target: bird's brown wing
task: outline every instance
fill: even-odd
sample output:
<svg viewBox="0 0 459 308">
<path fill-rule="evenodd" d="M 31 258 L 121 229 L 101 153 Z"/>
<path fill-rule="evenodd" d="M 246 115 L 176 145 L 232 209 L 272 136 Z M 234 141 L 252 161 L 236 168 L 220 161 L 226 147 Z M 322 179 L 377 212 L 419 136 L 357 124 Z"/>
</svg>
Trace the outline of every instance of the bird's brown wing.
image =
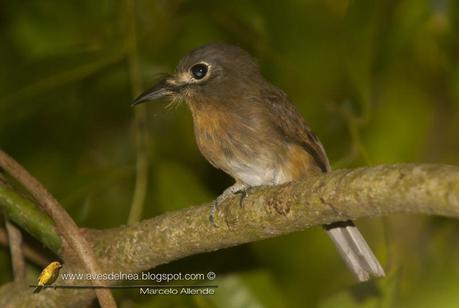
<svg viewBox="0 0 459 308">
<path fill-rule="evenodd" d="M 297 109 L 289 100 L 286 94 L 278 88 L 270 87 L 262 91 L 262 96 L 265 102 L 269 104 L 269 108 L 278 132 L 290 143 L 299 145 L 310 155 L 311 155 L 318 167 L 324 172 L 330 171 L 330 165 L 324 149 L 318 138 L 310 129 Z"/>
<path fill-rule="evenodd" d="M 294 105 L 290 103 L 285 93 L 276 88 L 272 88 L 264 93 L 265 101 L 269 103 L 270 107 L 271 116 L 280 134 L 286 138 L 288 142 L 299 145 L 311 155 L 316 163 L 324 173 L 330 170 L 330 166 L 324 149 L 317 137 L 312 132 Z M 371 250 L 363 237 L 353 222 L 348 220 L 348 221 L 334 223 L 324 226 L 347 265 L 360 281 L 365 281 L 373 277 L 383 277 L 385 274 L 383 269 Z"/>
</svg>

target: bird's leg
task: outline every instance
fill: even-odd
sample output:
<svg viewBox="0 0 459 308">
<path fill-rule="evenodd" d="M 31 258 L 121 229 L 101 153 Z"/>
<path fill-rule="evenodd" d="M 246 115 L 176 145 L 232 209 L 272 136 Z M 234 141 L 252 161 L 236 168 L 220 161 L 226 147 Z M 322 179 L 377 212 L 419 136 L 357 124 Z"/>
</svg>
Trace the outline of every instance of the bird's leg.
<svg viewBox="0 0 459 308">
<path fill-rule="evenodd" d="M 214 227 L 218 227 L 218 226 L 215 222 L 214 218 L 216 213 L 219 209 L 219 205 L 226 199 L 231 196 L 238 193 L 245 192 L 248 187 L 248 186 L 242 183 L 236 182 L 235 184 L 229 187 L 220 195 L 216 198 L 212 204 L 209 216 L 209 220 Z M 241 196 L 241 203 L 243 198 Z"/>
</svg>

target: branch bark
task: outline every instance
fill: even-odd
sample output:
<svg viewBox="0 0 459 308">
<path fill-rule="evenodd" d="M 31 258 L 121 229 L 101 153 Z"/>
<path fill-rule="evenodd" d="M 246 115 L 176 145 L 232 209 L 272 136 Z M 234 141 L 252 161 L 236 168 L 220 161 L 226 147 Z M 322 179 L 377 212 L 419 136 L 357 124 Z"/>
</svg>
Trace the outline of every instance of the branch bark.
<svg viewBox="0 0 459 308">
<path fill-rule="evenodd" d="M 20 195 L 12 189 L 0 183 L 0 205 L 9 219 L 13 221 L 52 251 L 58 255 L 61 255 L 62 242 L 55 228 L 53 221 L 30 200 Z"/>
<path fill-rule="evenodd" d="M 239 196 L 224 201 L 216 217 L 217 227 L 212 226 L 208 220 L 209 204 L 202 205 L 164 214 L 133 225 L 105 230 L 86 230 L 85 234 L 105 272 L 134 272 L 151 269 L 158 265 L 199 253 L 211 251 L 297 231 L 311 227 L 343 220 L 382 216 L 397 213 L 419 213 L 459 218 L 459 166 L 402 164 L 400 165 L 387 165 L 349 170 L 338 170 L 301 181 L 273 187 L 262 187 L 255 190 L 244 200 L 244 208 L 239 207 Z M 83 292 L 72 298 L 59 289 L 53 293 L 53 299 L 57 302 L 81 301 L 84 296 L 88 301 L 92 293 Z M 29 294 L 20 294 L 21 300 L 33 296 Z M 4 286 L 0 291 L 0 296 L 8 286 Z"/>
<path fill-rule="evenodd" d="M 5 217 L 5 229 L 7 230 L 8 240 L 10 248 L 11 261 L 13 270 L 14 278 L 15 281 L 19 282 L 24 280 L 26 276 L 25 262 L 24 260 L 22 235 L 20 229 L 13 224 Z"/>
</svg>

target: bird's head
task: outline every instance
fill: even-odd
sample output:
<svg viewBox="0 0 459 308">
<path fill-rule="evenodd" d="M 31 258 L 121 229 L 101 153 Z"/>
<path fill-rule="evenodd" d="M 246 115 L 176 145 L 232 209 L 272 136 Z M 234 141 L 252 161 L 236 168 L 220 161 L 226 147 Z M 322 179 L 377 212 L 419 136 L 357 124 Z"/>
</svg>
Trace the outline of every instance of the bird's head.
<svg viewBox="0 0 459 308">
<path fill-rule="evenodd" d="M 208 44 L 192 51 L 183 58 L 179 63 L 173 75 L 168 75 L 151 88 L 140 95 L 132 104 L 135 105 L 148 101 L 155 100 L 161 98 L 166 98 L 172 101 L 185 101 L 191 105 L 205 102 L 222 103 L 245 94 L 250 95 L 249 90 L 258 88 L 253 86 L 263 82 L 258 66 L 249 54 L 239 47 L 223 44 Z"/>
<path fill-rule="evenodd" d="M 54 261 L 52 262 L 46 267 L 52 270 L 58 269 L 62 268 L 62 264 L 58 261 Z"/>
</svg>

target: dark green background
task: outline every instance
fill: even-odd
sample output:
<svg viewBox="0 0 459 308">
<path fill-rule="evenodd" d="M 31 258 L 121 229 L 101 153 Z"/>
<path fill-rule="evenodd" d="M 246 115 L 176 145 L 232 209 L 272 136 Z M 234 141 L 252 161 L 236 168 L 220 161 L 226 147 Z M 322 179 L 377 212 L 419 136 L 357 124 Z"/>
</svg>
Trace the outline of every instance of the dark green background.
<svg viewBox="0 0 459 308">
<path fill-rule="evenodd" d="M 288 93 L 324 144 L 334 168 L 354 167 L 384 163 L 406 162 L 459 164 L 459 3 L 453 0 L 295 1 L 135 1 L 135 13 L 130 15 L 127 1 L 41 1 L 0 1 L 0 145 L 37 176 L 62 203 L 80 226 L 106 228 L 126 224 L 134 186 L 136 151 L 134 133 L 134 111 L 129 105 L 136 87 L 130 79 L 126 48 L 133 39 L 127 31 L 129 25 L 136 25 L 137 49 L 135 55 L 141 66 L 141 84 L 143 89 L 151 85 L 159 72 L 172 72 L 180 57 L 191 49 L 209 42 L 224 42 L 236 44 L 246 49 L 257 58 L 265 76 Z M 328 239 L 320 228 L 186 259 L 158 268 L 157 272 L 217 272 L 219 286 L 216 297 L 140 296 L 134 291 L 114 291 L 121 307 L 356 307 L 457 307 L 459 303 L 459 223 L 453 220 L 420 216 L 394 216 L 385 218 L 358 221 L 359 225 L 387 270 L 388 277 L 375 284 L 357 286 Z M 165 102 L 147 104 L 150 163 L 147 201 L 143 216 L 147 218 L 168 211 L 212 200 L 231 183 L 231 179 L 208 164 L 195 146 L 190 113 L 184 105 L 175 110 L 164 110 Z M 7 249 L 0 249 L 0 282 L 12 280 Z M 39 269 L 30 265 L 31 280 Z"/>
</svg>

